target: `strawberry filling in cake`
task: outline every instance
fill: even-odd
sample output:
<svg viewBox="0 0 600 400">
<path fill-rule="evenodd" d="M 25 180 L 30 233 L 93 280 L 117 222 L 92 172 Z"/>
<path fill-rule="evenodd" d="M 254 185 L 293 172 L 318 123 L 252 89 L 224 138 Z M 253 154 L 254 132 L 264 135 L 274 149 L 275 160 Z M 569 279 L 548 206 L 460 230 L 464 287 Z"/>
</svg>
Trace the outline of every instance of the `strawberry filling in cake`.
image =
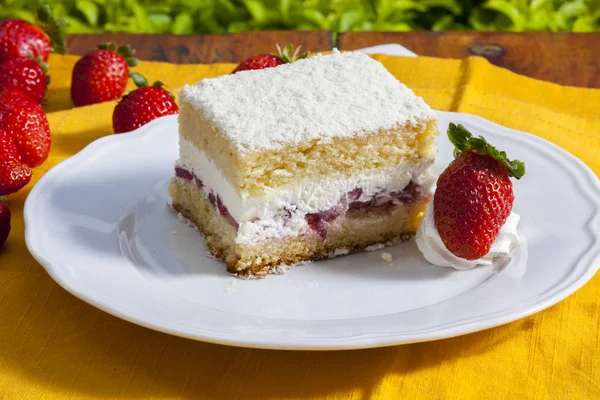
<svg viewBox="0 0 600 400">
<path fill-rule="evenodd" d="M 422 186 L 410 181 L 408 185 L 399 191 L 388 191 L 382 190 L 365 197 L 363 188 L 356 188 L 343 195 L 333 207 L 315 212 L 301 214 L 297 204 L 286 204 L 274 214 L 281 216 L 281 226 L 285 226 L 287 222 L 299 216 L 305 219 L 306 224 L 298 232 L 304 235 L 315 234 L 319 235 L 323 240 L 327 237 L 327 226 L 341 216 L 358 217 L 366 213 L 388 212 L 393 208 L 411 204 L 421 204 L 429 201 L 432 195 Z M 203 190 L 212 208 L 237 230 L 239 228 L 239 224 L 229 211 L 219 194 L 215 193 L 212 189 L 206 188 L 201 179 L 192 172 L 184 168 L 178 166 L 174 169 L 176 178 L 195 184 L 198 188 Z M 255 218 L 250 222 L 255 223 L 259 222 L 260 218 Z"/>
</svg>

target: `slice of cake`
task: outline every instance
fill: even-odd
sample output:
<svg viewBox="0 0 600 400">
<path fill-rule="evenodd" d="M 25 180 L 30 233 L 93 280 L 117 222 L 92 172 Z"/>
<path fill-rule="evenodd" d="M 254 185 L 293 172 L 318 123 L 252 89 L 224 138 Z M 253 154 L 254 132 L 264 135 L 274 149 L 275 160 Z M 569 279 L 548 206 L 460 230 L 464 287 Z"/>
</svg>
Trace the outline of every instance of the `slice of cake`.
<svg viewBox="0 0 600 400">
<path fill-rule="evenodd" d="M 187 218 L 204 234 L 207 246 L 214 256 L 225 261 L 230 272 L 245 275 L 263 276 L 272 268 L 349 253 L 415 233 L 431 196 L 430 168 L 436 153 L 437 122 L 434 114 L 424 101 L 393 77 L 382 64 L 359 52 L 340 53 L 335 50 L 332 55 L 320 55 L 270 69 L 251 71 L 205 80 L 181 90 L 179 119 L 180 155 L 170 187 L 173 208 Z"/>
</svg>

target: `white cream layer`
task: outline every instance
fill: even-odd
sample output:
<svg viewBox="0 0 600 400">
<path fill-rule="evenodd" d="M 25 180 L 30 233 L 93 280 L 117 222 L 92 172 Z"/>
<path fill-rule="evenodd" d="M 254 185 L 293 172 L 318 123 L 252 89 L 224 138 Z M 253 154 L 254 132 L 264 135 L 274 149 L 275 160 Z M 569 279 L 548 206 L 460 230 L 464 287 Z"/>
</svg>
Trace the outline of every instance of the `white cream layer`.
<svg viewBox="0 0 600 400">
<path fill-rule="evenodd" d="M 433 200 L 429 204 L 426 214 L 419 227 L 416 237 L 416 242 L 425 259 L 436 266 L 451 267 L 460 270 L 470 269 L 478 265 L 491 265 L 494 260 L 508 257 L 513 249 L 519 244 L 520 238 L 516 228 L 521 217 L 512 211 L 505 223 L 502 227 L 498 236 L 492 245 L 489 252 L 482 258 L 475 260 L 467 260 L 456 256 L 447 249 L 443 242 L 435 225 L 434 218 Z"/>
<path fill-rule="evenodd" d="M 304 215 L 327 210 L 337 205 L 346 194 L 356 188 L 362 188 L 363 192 L 358 201 L 368 201 L 375 193 L 399 191 L 406 187 L 411 180 L 428 190 L 433 183 L 429 173 L 432 162 L 427 160 L 416 163 L 408 163 L 389 169 L 350 176 L 329 176 L 327 180 L 318 182 L 303 182 L 278 188 L 267 192 L 262 197 L 252 197 L 240 192 L 223 176 L 214 162 L 208 158 L 204 152 L 197 149 L 192 142 L 180 136 L 180 158 L 176 164 L 195 174 L 203 182 L 205 193 L 211 190 L 219 196 L 231 215 L 239 224 L 237 243 L 253 243 L 260 239 L 271 237 L 296 235 L 307 227 Z"/>
</svg>

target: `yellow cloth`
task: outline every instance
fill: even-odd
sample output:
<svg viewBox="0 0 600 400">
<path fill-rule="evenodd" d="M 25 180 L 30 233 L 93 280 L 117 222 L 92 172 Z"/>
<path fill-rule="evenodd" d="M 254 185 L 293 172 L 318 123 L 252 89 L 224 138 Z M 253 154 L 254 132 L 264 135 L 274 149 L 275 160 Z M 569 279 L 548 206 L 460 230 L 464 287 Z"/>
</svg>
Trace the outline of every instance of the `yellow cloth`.
<svg viewBox="0 0 600 400">
<path fill-rule="evenodd" d="M 21 399 L 161 398 L 232 399 L 298 398 L 313 399 L 488 399 L 600 399 L 600 276 L 596 277 L 568 299 L 541 313 L 494 329 L 440 341 L 368 350 L 335 352 L 298 352 L 243 349 L 202 343 L 158 333 L 112 317 L 75 298 L 58 286 L 30 256 L 24 244 L 22 207 L 31 185 L 7 200 L 13 213 L 13 231 L 0 256 L 0 398 Z M 520 76 L 492 65 L 480 58 L 456 60 L 375 56 L 434 108 L 476 114 L 509 127 L 531 132 L 559 144 L 600 173 L 600 90 L 569 88 Z M 75 56 L 51 56 L 52 81 L 46 106 L 53 134 L 52 151 L 48 161 L 34 171 L 34 182 L 50 167 L 78 151 L 93 140 L 112 133 L 111 115 L 114 102 L 73 109 L 69 97 L 70 73 Z M 177 89 L 184 83 L 231 72 L 233 64 L 177 65 L 143 62 L 137 69 L 151 80 L 160 79 Z"/>
</svg>

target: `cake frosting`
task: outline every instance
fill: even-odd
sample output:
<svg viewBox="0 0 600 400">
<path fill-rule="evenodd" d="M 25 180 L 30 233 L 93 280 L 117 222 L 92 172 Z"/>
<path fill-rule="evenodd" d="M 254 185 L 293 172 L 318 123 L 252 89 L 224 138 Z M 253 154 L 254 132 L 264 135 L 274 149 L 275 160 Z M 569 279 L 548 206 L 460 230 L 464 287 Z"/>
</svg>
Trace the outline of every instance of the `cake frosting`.
<svg viewBox="0 0 600 400">
<path fill-rule="evenodd" d="M 490 250 L 484 257 L 474 260 L 467 260 L 456 256 L 449 251 L 444 244 L 435 225 L 434 215 L 433 200 L 428 206 L 426 214 L 417 231 L 416 240 L 419 249 L 427 261 L 437 266 L 454 268 L 458 270 L 463 270 L 470 269 L 478 265 L 492 265 L 494 261 L 500 259 L 508 257 L 513 249 L 518 245 L 520 238 L 517 230 L 517 226 L 520 219 L 519 215 L 513 212 L 509 216 L 502 227 L 499 234 L 491 246 Z"/>
<path fill-rule="evenodd" d="M 318 140 L 321 144 L 338 137 L 352 137 L 407 125 L 417 125 L 426 120 L 436 119 L 434 113 L 424 101 L 387 71 L 382 64 L 359 52 L 339 52 L 335 49 L 332 55 L 316 55 L 310 58 L 268 69 L 242 72 L 217 78 L 205 79 L 194 85 L 186 85 L 180 92 L 180 99 L 201 111 L 220 133 L 239 151 L 253 151 L 278 148 Z"/>
</svg>

